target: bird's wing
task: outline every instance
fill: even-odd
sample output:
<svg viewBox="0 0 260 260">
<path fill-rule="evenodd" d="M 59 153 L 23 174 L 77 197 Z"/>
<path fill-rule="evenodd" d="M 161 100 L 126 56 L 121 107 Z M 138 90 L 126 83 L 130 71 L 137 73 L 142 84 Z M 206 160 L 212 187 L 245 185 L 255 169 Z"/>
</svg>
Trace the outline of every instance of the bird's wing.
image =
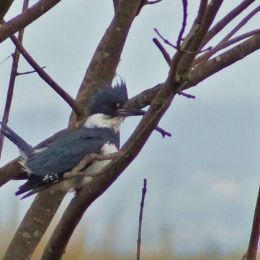
<svg viewBox="0 0 260 260">
<path fill-rule="evenodd" d="M 33 175 L 41 176 L 43 177 L 49 174 L 58 174 L 63 173 L 70 170 L 74 167 L 83 159 L 86 154 L 91 153 L 98 153 L 105 141 L 94 129 L 80 128 L 64 134 L 59 138 L 52 143 L 44 150 L 42 152 L 36 153 L 28 159 L 26 165 L 31 171 Z"/>
<path fill-rule="evenodd" d="M 20 187 L 16 193 L 18 195 L 26 193 L 22 198 L 29 196 L 54 184 L 61 180 L 64 174 L 74 168 L 87 154 L 94 153 L 99 153 L 103 145 L 108 142 L 118 143 L 118 136 L 114 134 L 114 132 L 109 130 L 81 128 L 64 133 L 52 143 L 44 150 L 35 153 L 30 157 L 26 163 L 26 166 L 31 172 L 27 182 Z"/>
</svg>

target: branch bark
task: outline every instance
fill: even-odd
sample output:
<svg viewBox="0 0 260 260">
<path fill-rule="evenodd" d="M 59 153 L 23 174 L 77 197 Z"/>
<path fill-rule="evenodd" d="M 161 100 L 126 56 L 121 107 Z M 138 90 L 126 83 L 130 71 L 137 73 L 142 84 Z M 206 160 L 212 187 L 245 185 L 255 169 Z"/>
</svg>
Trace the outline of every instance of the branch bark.
<svg viewBox="0 0 260 260">
<path fill-rule="evenodd" d="M 42 15 L 47 12 L 52 8 L 58 3 L 62 0 L 39 0 L 39 1 L 27 10 L 21 14 L 15 17 L 6 23 L 1 25 L 0 28 L 0 43 L 7 39 L 8 38 L 15 33 L 24 28 Z"/>
</svg>

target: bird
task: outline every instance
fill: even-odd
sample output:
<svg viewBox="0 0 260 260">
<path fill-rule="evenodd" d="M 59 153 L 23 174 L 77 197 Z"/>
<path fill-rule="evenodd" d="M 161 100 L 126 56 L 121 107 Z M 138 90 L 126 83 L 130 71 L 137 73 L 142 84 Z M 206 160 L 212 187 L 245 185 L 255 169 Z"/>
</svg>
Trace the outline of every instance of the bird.
<svg viewBox="0 0 260 260">
<path fill-rule="evenodd" d="M 12 142 L 18 147 L 20 153 L 19 162 L 28 177 L 26 182 L 19 187 L 15 194 L 22 195 L 22 199 L 32 195 L 52 186 L 58 189 L 69 191 L 73 190 L 75 191 L 79 190 L 89 182 L 89 176 L 93 176 L 104 168 L 112 159 L 102 160 L 93 160 L 83 167 L 79 167 L 76 174 L 72 171 L 76 167 L 80 166 L 80 162 L 89 155 L 95 154 L 105 156 L 119 151 L 119 134 L 120 126 L 124 119 L 129 116 L 139 116 L 145 114 L 142 110 L 125 107 L 128 97 L 126 83 L 122 81 L 113 86 L 109 85 L 98 91 L 90 100 L 88 108 L 89 116 L 85 121 L 81 127 L 62 132 L 50 143 L 45 147 L 36 149 L 30 145 L 10 128 L 1 122 L 1 132 Z"/>
</svg>

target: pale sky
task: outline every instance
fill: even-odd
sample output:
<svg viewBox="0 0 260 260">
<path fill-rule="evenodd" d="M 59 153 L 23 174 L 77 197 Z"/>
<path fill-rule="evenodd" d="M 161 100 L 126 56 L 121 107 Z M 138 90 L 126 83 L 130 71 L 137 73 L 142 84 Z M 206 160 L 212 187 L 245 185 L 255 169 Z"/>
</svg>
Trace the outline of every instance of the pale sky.
<svg viewBox="0 0 260 260">
<path fill-rule="evenodd" d="M 109 227 L 114 226 L 115 240 L 119 250 L 135 250 L 139 205 L 143 177 L 148 179 L 148 190 L 145 204 L 143 230 L 143 248 L 157 251 L 166 235 L 170 237 L 173 251 L 180 253 L 194 253 L 216 248 L 224 253 L 247 248 L 259 183 L 260 159 L 259 78 L 260 57 L 258 51 L 250 56 L 205 81 L 187 92 L 196 95 L 196 100 L 190 100 L 178 95 L 159 125 L 171 132 L 173 137 L 162 139 L 158 132 L 153 134 L 138 157 L 104 195 L 96 201 L 86 214 L 82 222 L 87 228 L 88 246 L 100 246 Z M 100 39 L 113 16 L 112 1 L 75 1 L 64 0 L 46 15 L 41 18 L 26 29 L 24 41 L 24 46 L 42 66 L 47 66 L 46 71 L 68 92 L 75 97 L 86 68 Z M 159 4 L 145 7 L 135 21 L 130 33 L 117 71 L 120 76 L 126 80 L 130 97 L 165 80 L 168 72 L 168 67 L 161 54 L 152 42 L 152 38 L 156 36 L 153 30 L 154 26 L 167 38 L 173 42 L 177 39 L 181 21 L 181 1 L 164 0 Z M 9 125 L 33 146 L 66 126 L 71 109 L 36 75 L 20 76 L 16 84 Z M 17 221 L 20 221 L 33 199 L 20 201 L 14 194 L 21 182 L 12 181 L 0 189 L 1 202 L 0 207 L 6 210 L 0 214 L 0 222 L 5 223 L 12 219 L 9 214 L 14 214 L 14 205 L 19 209 Z M 2 114 L 7 90 L 11 58 L 0 64 L 1 95 L 0 100 L 0 108 Z M 6 140 L 1 161 L 1 166 L 18 155 L 16 147 Z M 137 123 L 136 118 L 126 121 L 121 131 L 123 143 L 129 136 Z M 0 62 L 13 52 L 13 45 L 8 40 L 0 45 Z M 189 22 L 196 16 L 197 1 L 190 1 L 189 14 Z M 257 29 L 260 23 L 259 14 L 247 25 L 246 30 Z M 9 19 L 21 9 L 20 1 L 16 1 L 8 14 Z M 220 13 L 220 18 L 230 9 L 231 1 L 225 1 Z M 19 71 L 26 71 L 31 69 L 23 59 Z M 242 1 L 232 1 L 233 6 Z M 69 194 L 65 204 L 73 196 Z M 128 238 L 122 243 L 122 238 Z"/>
</svg>

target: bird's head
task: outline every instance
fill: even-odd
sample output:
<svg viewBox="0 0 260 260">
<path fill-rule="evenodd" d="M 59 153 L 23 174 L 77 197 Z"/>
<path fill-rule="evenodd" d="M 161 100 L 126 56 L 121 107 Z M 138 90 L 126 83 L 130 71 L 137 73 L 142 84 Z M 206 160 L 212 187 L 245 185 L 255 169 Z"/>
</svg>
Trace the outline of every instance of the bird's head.
<svg viewBox="0 0 260 260">
<path fill-rule="evenodd" d="M 125 105 L 128 99 L 127 89 L 125 82 L 121 81 L 121 82 L 116 84 L 114 87 L 108 86 L 99 91 L 94 95 L 90 101 L 89 108 L 89 117 L 84 125 L 91 128 L 96 127 L 104 127 L 113 128 L 117 132 L 124 118 L 128 116 L 132 116 L 143 115 L 144 113 L 143 111 L 136 109 L 126 108 Z"/>
</svg>

